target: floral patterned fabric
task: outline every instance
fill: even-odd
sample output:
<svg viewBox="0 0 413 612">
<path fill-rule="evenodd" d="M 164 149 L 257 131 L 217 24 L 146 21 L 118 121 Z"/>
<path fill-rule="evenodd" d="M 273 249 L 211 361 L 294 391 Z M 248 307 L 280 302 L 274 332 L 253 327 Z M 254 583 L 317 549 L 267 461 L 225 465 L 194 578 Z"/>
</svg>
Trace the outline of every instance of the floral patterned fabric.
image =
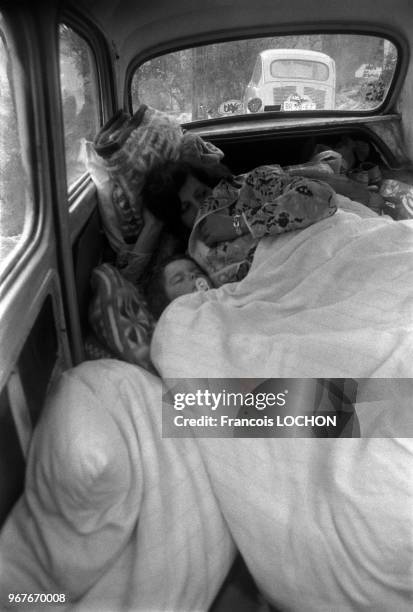
<svg viewBox="0 0 413 612">
<path fill-rule="evenodd" d="M 259 167 L 246 174 L 241 175 L 231 182 L 227 180 L 222 180 L 207 199 L 201 205 L 189 242 L 189 253 L 208 274 L 216 287 L 225 283 L 240 280 L 248 273 L 259 239 L 268 235 L 276 235 L 306 227 L 335 213 L 337 209 L 334 190 L 328 185 L 320 181 L 288 174 L 278 165 Z M 250 232 L 231 241 L 226 241 L 213 247 L 208 247 L 201 239 L 200 227 L 203 220 L 219 210 L 221 214 L 226 211 L 228 215 L 241 214 Z"/>
</svg>

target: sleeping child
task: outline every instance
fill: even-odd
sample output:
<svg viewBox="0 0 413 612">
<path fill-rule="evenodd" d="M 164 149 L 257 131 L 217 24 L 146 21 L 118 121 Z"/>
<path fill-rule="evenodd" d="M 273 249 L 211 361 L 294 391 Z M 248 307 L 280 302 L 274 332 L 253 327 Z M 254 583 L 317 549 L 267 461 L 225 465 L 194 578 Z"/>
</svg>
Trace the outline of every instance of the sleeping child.
<svg viewBox="0 0 413 612">
<path fill-rule="evenodd" d="M 171 162 L 153 169 L 148 177 L 143 193 L 145 204 L 154 215 L 166 223 L 171 231 L 182 237 L 189 234 L 188 253 L 207 274 L 215 287 L 244 278 L 249 270 L 257 244 L 262 237 L 304 228 L 335 213 L 337 209 L 334 189 L 324 182 L 303 177 L 293 176 L 283 171 L 280 166 L 261 166 L 246 174 L 235 177 L 224 173 L 220 165 L 216 177 L 211 170 L 178 162 Z"/>
<path fill-rule="evenodd" d="M 212 288 L 211 281 L 192 259 L 183 254 L 178 254 L 164 260 L 155 270 L 148 285 L 147 292 L 147 296 L 150 309 L 153 315 L 158 318 L 169 303 L 180 296 L 198 291 L 205 291 Z"/>
</svg>

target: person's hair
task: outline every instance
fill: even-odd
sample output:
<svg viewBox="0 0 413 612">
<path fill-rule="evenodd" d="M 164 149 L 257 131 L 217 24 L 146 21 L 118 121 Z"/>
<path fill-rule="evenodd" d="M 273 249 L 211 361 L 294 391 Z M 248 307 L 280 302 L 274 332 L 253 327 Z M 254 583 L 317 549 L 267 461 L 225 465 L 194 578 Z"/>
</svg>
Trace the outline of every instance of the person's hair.
<svg viewBox="0 0 413 612">
<path fill-rule="evenodd" d="M 170 256 L 161 261 L 155 268 L 146 286 L 146 296 L 148 305 L 151 312 L 156 318 L 159 318 L 163 311 L 170 302 L 171 301 L 166 292 L 164 271 L 169 264 L 175 261 L 184 260 L 193 261 L 190 257 L 182 253 Z"/>
<path fill-rule="evenodd" d="M 193 165 L 180 161 L 169 161 L 154 166 L 148 173 L 142 192 L 144 204 L 154 216 L 163 221 L 168 229 L 178 238 L 187 242 L 190 231 L 183 223 L 181 219 L 181 204 L 178 193 L 190 174 L 210 188 L 215 187 L 222 178 L 228 178 L 232 176 L 228 168 L 221 163 L 208 167 L 204 167 Z"/>
</svg>

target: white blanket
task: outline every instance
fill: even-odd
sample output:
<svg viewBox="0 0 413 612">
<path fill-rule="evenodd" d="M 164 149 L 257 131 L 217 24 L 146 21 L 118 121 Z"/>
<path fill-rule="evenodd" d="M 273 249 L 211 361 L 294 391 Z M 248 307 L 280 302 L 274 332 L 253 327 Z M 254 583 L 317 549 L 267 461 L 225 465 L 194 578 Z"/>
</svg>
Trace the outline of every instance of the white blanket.
<svg viewBox="0 0 413 612">
<path fill-rule="evenodd" d="M 365 434 L 386 436 L 355 439 L 203 439 L 161 438 L 161 381 L 132 365 L 112 361 L 86 363 L 65 374 L 43 414 L 31 447 L 25 491 L 0 533 L 0 604 L 6 610 L 9 593 L 63 593 L 70 604 L 10 605 L 10 609 L 195 612 L 207 610 L 235 555 L 234 540 L 264 595 L 280 609 L 298 612 L 410 611 L 412 607 L 413 563 L 413 439 L 395 439 L 393 419 L 364 418 Z M 243 282 L 203 294 L 182 297 L 163 314 L 153 341 L 153 360 L 165 377 L 320 377 L 411 376 L 413 261 L 413 223 L 361 218 L 341 211 L 336 216 L 303 231 L 261 242 L 252 270 Z"/>
<path fill-rule="evenodd" d="M 412 609 L 413 559 L 413 499 L 412 466 L 413 448 L 410 440 L 376 439 L 313 440 L 309 439 L 165 439 L 161 433 L 161 392 L 159 380 L 133 365 L 105 360 L 84 364 L 65 374 L 42 417 L 31 448 L 25 493 L 13 510 L 0 534 L 0 609 L 85 612 L 206 612 L 235 555 L 233 537 L 263 593 L 281 610 L 320 612 L 389 611 L 408 612 Z M 23 595 L 64 595 L 65 603 L 26 603 Z M 8 604 L 10 594 L 20 594 L 20 603 Z"/>
<path fill-rule="evenodd" d="M 216 496 L 235 541 L 255 579 L 269 600 L 282 610 L 301 612 L 407 611 L 413 608 L 413 460 L 411 396 L 403 392 L 404 384 L 402 380 L 382 383 L 383 402 L 365 387 L 365 403 L 358 406 L 363 439 L 198 439 Z M 182 297 L 171 304 L 161 317 L 153 339 L 152 358 L 163 378 L 257 377 L 413 377 L 413 222 L 395 222 L 389 219 L 357 215 L 340 209 L 336 215 L 302 231 L 261 241 L 251 271 L 243 281 L 214 290 Z"/>
<path fill-rule="evenodd" d="M 161 439 L 161 380 L 135 366 L 110 359 L 84 363 L 63 375 L 59 384 L 50 397 L 34 436 L 29 455 L 25 490 L 0 533 L 0 610 L 75 610 L 79 612 L 172 612 L 204 612 L 208 609 L 235 557 L 235 548 L 214 494 L 196 440 Z M 19 594 L 18 598 L 10 604 L 11 594 Z"/>
<path fill-rule="evenodd" d="M 413 343 L 413 221 L 396 222 L 382 217 L 363 218 L 340 209 L 337 214 L 304 230 L 262 240 L 257 249 L 251 270 L 243 281 L 227 285 L 217 290 L 184 296 L 174 301 L 163 314 L 156 328 L 151 349 L 152 360 L 163 377 L 399 377 L 410 377 L 413 373 L 411 350 Z"/>
</svg>

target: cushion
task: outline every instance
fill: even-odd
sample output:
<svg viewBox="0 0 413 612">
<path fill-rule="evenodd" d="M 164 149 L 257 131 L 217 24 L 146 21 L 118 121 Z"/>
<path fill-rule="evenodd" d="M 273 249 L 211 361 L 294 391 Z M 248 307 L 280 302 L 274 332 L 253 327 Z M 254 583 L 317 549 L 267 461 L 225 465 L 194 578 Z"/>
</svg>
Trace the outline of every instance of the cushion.
<svg viewBox="0 0 413 612">
<path fill-rule="evenodd" d="M 91 280 L 93 295 L 89 310 L 89 320 L 94 333 L 98 341 L 113 355 L 119 359 L 151 370 L 151 364 L 149 354 L 149 348 L 155 322 L 147 307 L 146 302 L 141 291 L 124 277 L 115 267 L 109 264 L 102 264 L 93 270 Z"/>
<path fill-rule="evenodd" d="M 179 149 L 183 133 L 180 125 L 173 117 L 142 104 L 133 117 L 124 111 L 119 111 L 102 127 L 93 144 L 89 143 L 87 147 L 88 169 L 97 188 L 100 211 L 104 229 L 111 246 L 117 254 L 134 244 L 143 226 L 141 193 L 148 171 L 157 163 L 169 160 L 176 160 L 179 156 Z"/>
</svg>

